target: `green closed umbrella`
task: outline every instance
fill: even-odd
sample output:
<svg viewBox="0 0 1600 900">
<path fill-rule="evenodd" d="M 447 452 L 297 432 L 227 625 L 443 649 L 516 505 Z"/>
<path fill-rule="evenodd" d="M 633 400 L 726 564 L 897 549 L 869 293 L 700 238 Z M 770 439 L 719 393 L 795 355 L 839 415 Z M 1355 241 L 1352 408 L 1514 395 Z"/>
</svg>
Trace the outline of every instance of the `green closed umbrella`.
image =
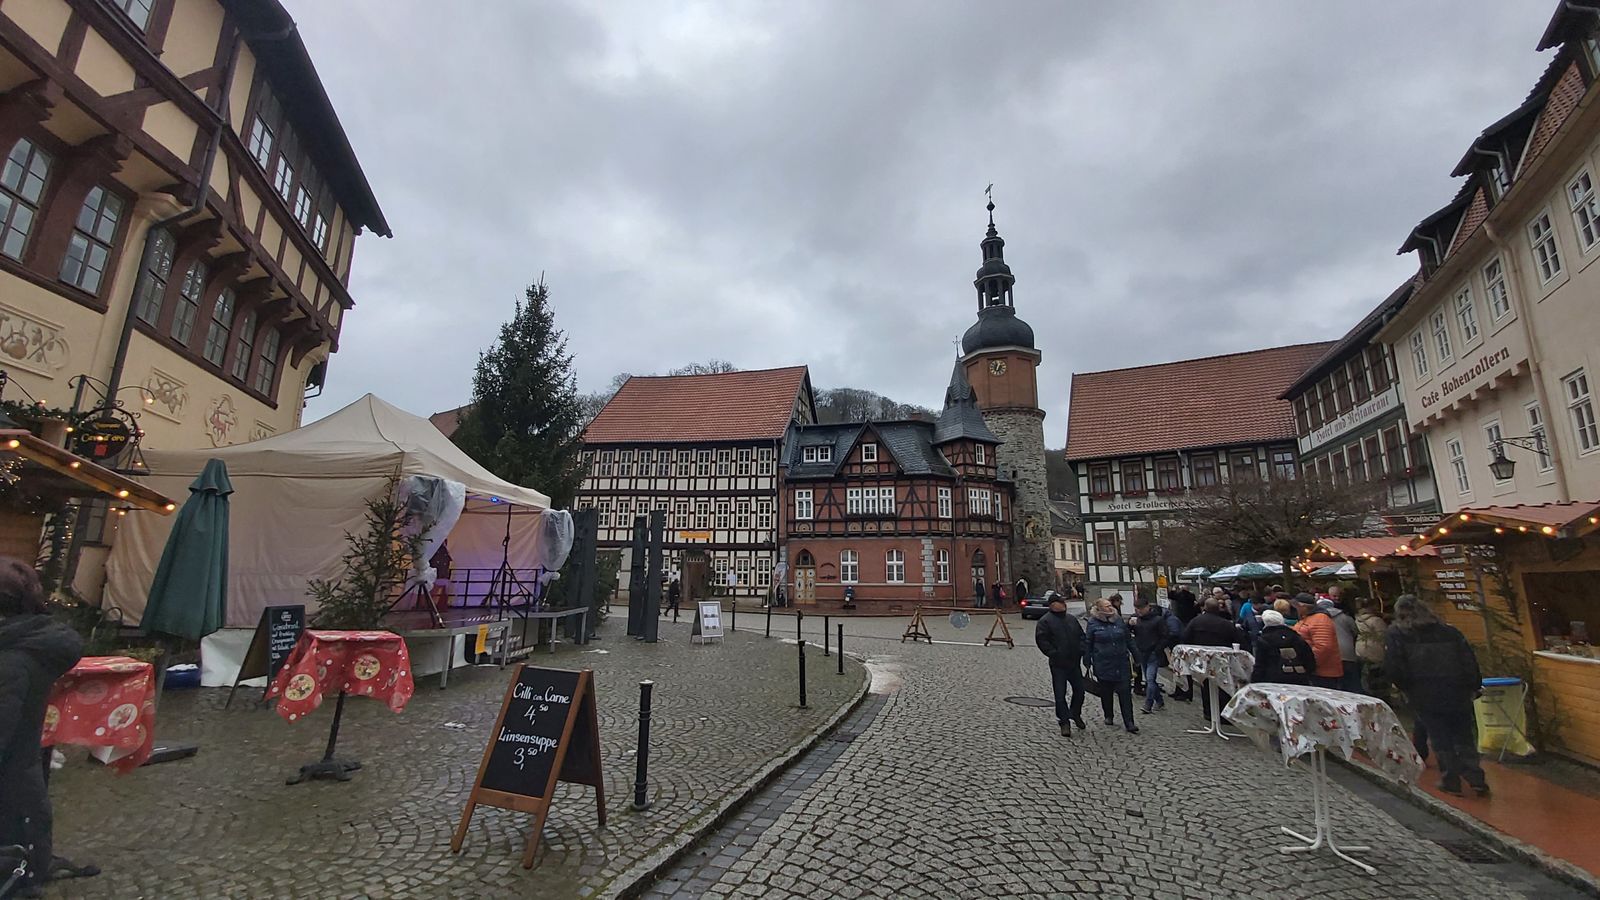
<svg viewBox="0 0 1600 900">
<path fill-rule="evenodd" d="M 224 627 L 228 572 L 229 495 L 234 492 L 224 464 L 220 459 L 210 459 L 190 488 L 191 495 L 179 511 L 155 574 L 141 626 L 144 632 L 161 632 L 197 640 Z"/>
</svg>

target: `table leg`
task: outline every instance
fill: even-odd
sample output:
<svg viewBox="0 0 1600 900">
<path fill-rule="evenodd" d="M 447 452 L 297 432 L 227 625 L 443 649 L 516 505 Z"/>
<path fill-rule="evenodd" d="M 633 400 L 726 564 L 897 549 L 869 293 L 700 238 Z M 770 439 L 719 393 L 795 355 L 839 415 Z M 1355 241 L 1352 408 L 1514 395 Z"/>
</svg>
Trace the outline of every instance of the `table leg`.
<svg viewBox="0 0 1600 900">
<path fill-rule="evenodd" d="M 361 768 L 361 762 L 354 760 L 338 759 L 334 757 L 342 716 L 345 693 L 342 689 L 337 699 L 328 742 L 323 760 L 301 766 L 298 776 L 285 781 L 288 785 L 298 784 L 308 780 L 331 778 L 342 782 L 351 780 L 351 773 Z"/>
<path fill-rule="evenodd" d="M 1320 850 L 1324 845 L 1338 857 L 1356 866 L 1372 876 L 1377 872 L 1375 868 L 1349 855 L 1345 851 L 1364 851 L 1370 848 L 1364 845 L 1339 847 L 1334 840 L 1329 799 L 1330 792 L 1326 771 L 1326 754 L 1320 747 L 1315 753 L 1309 766 L 1313 791 L 1313 817 L 1315 828 L 1315 837 L 1308 837 L 1286 827 L 1280 827 L 1283 832 L 1302 841 L 1301 845 L 1277 848 L 1283 854 Z"/>
</svg>

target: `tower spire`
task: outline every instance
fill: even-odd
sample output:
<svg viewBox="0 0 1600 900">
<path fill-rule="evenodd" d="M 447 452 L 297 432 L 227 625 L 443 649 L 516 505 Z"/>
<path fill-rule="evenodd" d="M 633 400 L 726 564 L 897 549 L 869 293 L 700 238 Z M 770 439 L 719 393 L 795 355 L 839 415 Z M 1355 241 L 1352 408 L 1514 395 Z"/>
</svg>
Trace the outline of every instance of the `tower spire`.
<svg viewBox="0 0 1600 900">
<path fill-rule="evenodd" d="M 980 313 L 987 308 L 1000 306 L 1013 307 L 1013 296 L 1012 291 L 1015 279 L 1003 257 L 1004 240 L 998 234 L 994 220 L 995 205 L 992 200 L 992 183 L 986 190 L 989 219 L 986 235 L 980 244 L 982 255 L 982 263 L 976 274 L 974 284 L 978 293 L 978 309 Z"/>
</svg>

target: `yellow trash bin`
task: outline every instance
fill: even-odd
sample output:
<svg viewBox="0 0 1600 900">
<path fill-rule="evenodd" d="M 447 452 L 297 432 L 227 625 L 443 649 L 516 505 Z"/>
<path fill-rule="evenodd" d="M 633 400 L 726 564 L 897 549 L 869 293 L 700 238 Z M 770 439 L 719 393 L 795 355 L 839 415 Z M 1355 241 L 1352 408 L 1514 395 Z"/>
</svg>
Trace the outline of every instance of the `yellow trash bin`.
<svg viewBox="0 0 1600 900">
<path fill-rule="evenodd" d="M 1519 677 L 1493 677 L 1483 679 L 1483 695 L 1474 701 L 1478 730 L 1478 746 L 1480 752 L 1497 752 L 1502 759 L 1508 753 L 1518 757 L 1530 754 L 1535 750 L 1527 739 L 1526 724 L 1526 685 Z"/>
</svg>

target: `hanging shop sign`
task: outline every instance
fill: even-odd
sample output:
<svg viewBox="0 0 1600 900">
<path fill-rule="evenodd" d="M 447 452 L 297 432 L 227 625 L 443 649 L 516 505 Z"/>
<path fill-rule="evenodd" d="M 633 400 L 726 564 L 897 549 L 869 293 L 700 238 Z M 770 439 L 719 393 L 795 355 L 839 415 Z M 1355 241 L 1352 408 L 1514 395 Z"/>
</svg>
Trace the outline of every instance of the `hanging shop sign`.
<svg viewBox="0 0 1600 900">
<path fill-rule="evenodd" d="M 75 454 L 111 468 L 133 444 L 137 444 L 138 428 L 131 415 L 122 410 L 108 407 L 89 411 L 77 424 L 72 437 L 71 450 Z"/>
</svg>

